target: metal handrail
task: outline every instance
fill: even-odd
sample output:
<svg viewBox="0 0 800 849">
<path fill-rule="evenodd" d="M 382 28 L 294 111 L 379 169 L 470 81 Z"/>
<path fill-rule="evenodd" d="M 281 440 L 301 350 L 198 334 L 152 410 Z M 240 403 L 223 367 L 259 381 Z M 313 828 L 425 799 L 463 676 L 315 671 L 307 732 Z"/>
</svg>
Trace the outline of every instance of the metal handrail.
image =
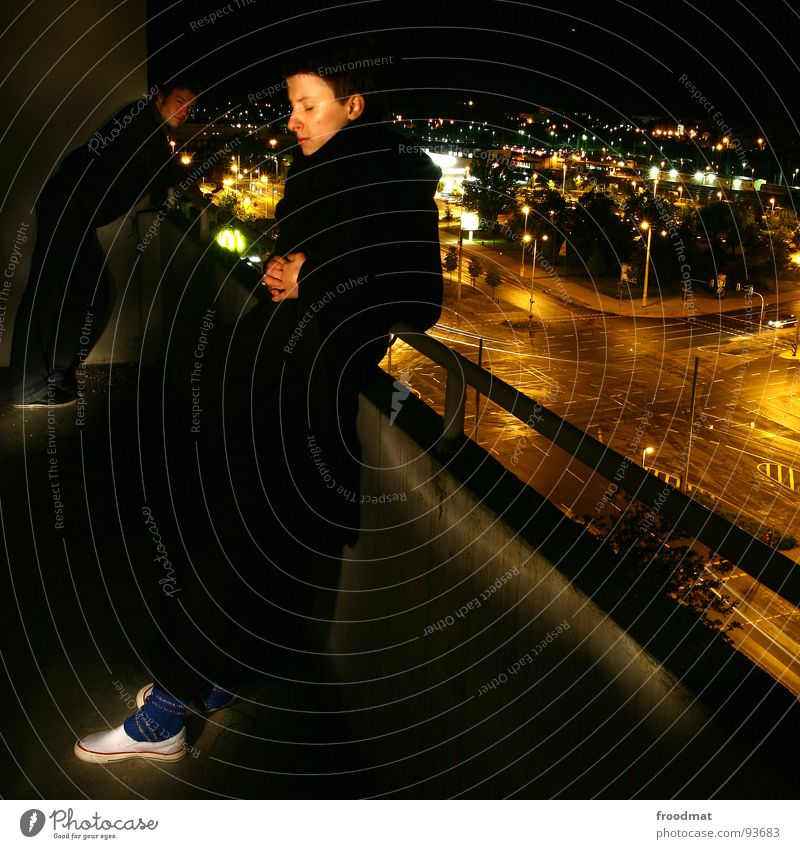
<svg viewBox="0 0 800 849">
<path fill-rule="evenodd" d="M 443 434 L 442 443 L 450 451 L 465 441 L 464 419 L 467 384 L 591 469 L 616 484 L 618 490 L 631 495 L 711 549 L 742 568 L 750 575 L 796 606 L 800 606 L 800 570 L 793 561 L 645 470 L 632 460 L 616 452 L 502 380 L 471 362 L 439 341 L 401 321 L 392 327 L 392 332 L 429 359 L 447 370 Z"/>
</svg>

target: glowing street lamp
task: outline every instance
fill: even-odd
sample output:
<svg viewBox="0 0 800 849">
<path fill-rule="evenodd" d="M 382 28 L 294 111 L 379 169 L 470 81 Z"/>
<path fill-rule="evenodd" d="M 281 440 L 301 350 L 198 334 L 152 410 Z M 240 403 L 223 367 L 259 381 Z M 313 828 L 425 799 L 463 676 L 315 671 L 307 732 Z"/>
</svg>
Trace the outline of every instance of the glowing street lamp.
<svg viewBox="0 0 800 849">
<path fill-rule="evenodd" d="M 643 449 L 642 456 L 642 467 L 647 468 L 646 464 L 646 460 L 647 456 L 653 453 L 655 449 L 650 446 Z"/>
<path fill-rule="evenodd" d="M 530 238 L 527 233 L 527 222 L 530 208 L 526 205 L 521 208 L 524 215 L 524 226 L 523 231 L 525 235 L 523 237 L 523 242 L 529 242 Z M 520 276 L 522 276 L 524 269 L 525 247 L 523 243 L 522 250 L 522 255 L 520 271 Z"/>
<path fill-rule="evenodd" d="M 640 225 L 642 230 L 646 230 L 647 234 L 646 257 L 643 286 L 642 307 L 647 308 L 647 300 L 650 258 L 651 241 L 652 233 L 652 228 L 649 223 L 645 221 Z"/>
<path fill-rule="evenodd" d="M 771 211 L 773 215 L 774 213 L 775 204 L 776 200 L 775 197 L 771 197 L 773 198 L 770 198 L 769 202 L 771 205 Z"/>
<path fill-rule="evenodd" d="M 657 197 L 658 184 L 660 176 L 660 168 L 657 166 L 653 166 L 650 170 L 650 177 L 653 181 L 653 198 Z"/>
<path fill-rule="evenodd" d="M 463 246 L 463 233 L 466 228 L 468 231 L 468 238 L 471 242 L 473 231 L 479 229 L 480 223 L 480 218 L 476 212 L 462 212 L 459 228 L 458 255 L 457 299 L 461 301 L 462 254 Z"/>
<path fill-rule="evenodd" d="M 531 236 L 527 233 L 525 233 L 522 240 L 522 252 L 520 272 L 520 277 L 524 276 L 524 270 L 525 254 L 527 246 L 531 240 Z"/>
<path fill-rule="evenodd" d="M 532 320 L 533 295 L 536 264 L 537 252 L 538 236 L 534 240 L 534 244 L 532 265 L 531 282 L 529 305 L 529 320 Z M 541 240 L 545 241 L 548 239 L 548 235 L 543 235 Z"/>
</svg>

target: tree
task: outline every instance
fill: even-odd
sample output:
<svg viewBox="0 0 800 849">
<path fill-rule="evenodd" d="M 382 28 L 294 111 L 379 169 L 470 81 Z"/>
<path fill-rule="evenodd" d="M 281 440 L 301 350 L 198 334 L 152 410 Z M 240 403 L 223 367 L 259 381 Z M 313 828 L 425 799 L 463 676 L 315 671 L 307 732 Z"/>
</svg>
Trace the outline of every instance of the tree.
<svg viewBox="0 0 800 849">
<path fill-rule="evenodd" d="M 495 291 L 501 282 L 501 276 L 496 266 L 490 265 L 486 273 L 486 282 L 492 291 L 492 298 L 494 299 L 495 295 Z"/>
<path fill-rule="evenodd" d="M 591 191 L 584 194 L 577 206 L 566 215 L 567 223 L 564 228 L 570 233 L 570 246 L 588 272 L 595 277 L 609 272 L 618 273 L 622 262 L 627 262 L 633 250 L 633 237 L 630 226 L 623 223 L 618 214 L 616 203 L 603 193 Z"/>
<path fill-rule="evenodd" d="M 715 201 L 701 208 L 698 213 L 698 234 L 706 239 L 717 257 L 721 259 L 727 250 L 733 256 L 739 246 L 749 247 L 754 243 L 757 233 L 752 211 L 723 201 Z"/>
<path fill-rule="evenodd" d="M 592 247 L 586 261 L 586 268 L 591 278 L 595 279 L 605 274 L 607 270 L 607 265 L 605 257 L 599 245 L 596 242 Z"/>
<path fill-rule="evenodd" d="M 516 176 L 509 166 L 510 160 L 503 157 L 498 158 L 474 158 L 471 167 L 470 179 L 464 183 L 463 206 L 468 209 L 477 209 L 479 216 L 484 223 L 480 229 L 491 228 L 496 224 L 498 215 L 513 211 L 517 208 L 516 193 Z"/>
<path fill-rule="evenodd" d="M 244 204 L 232 190 L 228 189 L 218 195 L 216 200 L 216 204 L 219 208 L 224 209 L 234 215 L 238 220 L 249 223 L 258 220 L 258 216 L 253 207 L 248 204 Z"/>
<path fill-rule="evenodd" d="M 452 272 L 458 268 L 458 257 L 456 248 L 452 246 L 448 248 L 448 250 L 443 261 L 443 267 L 448 272 L 450 281 L 452 282 Z"/>
<path fill-rule="evenodd" d="M 531 194 L 531 200 L 529 204 L 531 211 L 529 221 L 529 230 L 542 234 L 547 234 L 554 245 L 561 242 L 566 228 L 567 209 L 565 201 L 559 191 L 542 187 Z M 521 214 L 517 219 L 520 234 L 524 224 Z"/>
<path fill-rule="evenodd" d="M 474 288 L 476 279 L 484 273 L 484 267 L 481 261 L 477 257 L 473 257 L 470 261 L 468 267 L 468 272 L 471 278 L 473 288 Z"/>
<path fill-rule="evenodd" d="M 592 526 L 602 538 L 604 551 L 615 566 L 615 572 L 631 586 L 649 593 L 663 592 L 681 604 L 696 612 L 704 625 L 725 634 L 743 625 L 735 619 L 725 622 L 738 604 L 718 594 L 723 582 L 706 570 L 706 558 L 687 546 L 679 543 L 674 527 L 659 514 L 651 512 L 649 507 L 636 500 L 627 502 L 619 516 L 611 517 L 606 513 L 599 517 L 586 517 L 587 524 Z M 724 572 L 732 572 L 733 564 L 723 561 L 715 567 Z"/>
</svg>

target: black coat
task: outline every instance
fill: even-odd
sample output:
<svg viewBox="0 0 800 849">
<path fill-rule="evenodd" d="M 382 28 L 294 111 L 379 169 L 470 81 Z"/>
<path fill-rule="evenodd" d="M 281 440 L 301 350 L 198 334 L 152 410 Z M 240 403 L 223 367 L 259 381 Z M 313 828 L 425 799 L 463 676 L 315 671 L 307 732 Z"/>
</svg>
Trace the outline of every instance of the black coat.
<svg viewBox="0 0 800 849">
<path fill-rule="evenodd" d="M 280 231 L 275 252 L 282 255 L 301 250 L 308 258 L 300 273 L 298 316 L 308 316 L 315 328 L 314 344 L 326 344 L 330 356 L 349 358 L 363 346 L 367 360 L 384 356 L 389 327 L 401 318 L 424 331 L 439 319 L 442 300 L 442 280 L 438 233 L 438 213 L 433 197 L 442 172 L 418 146 L 388 129 L 353 122 L 338 133 L 310 157 L 298 150 L 286 182 L 284 198 L 276 208 Z"/>
<path fill-rule="evenodd" d="M 74 150 L 63 160 L 50 182 L 70 197 L 80 212 L 96 227 L 110 223 L 125 214 L 147 192 L 163 192 L 186 176 L 186 168 L 180 165 L 172 154 L 165 125 L 154 103 L 143 98 L 124 107 L 87 142 Z"/>
<path fill-rule="evenodd" d="M 287 178 L 284 197 L 275 210 L 280 228 L 275 252 L 282 255 L 301 250 L 308 257 L 299 274 L 299 299 L 280 304 L 285 320 L 272 324 L 281 337 L 281 390 L 279 402 L 264 403 L 262 424 L 280 446 L 285 468 L 275 472 L 275 487 L 291 491 L 286 523 L 296 520 L 297 534 L 337 534 L 351 543 L 357 535 L 361 495 L 359 490 L 360 450 L 355 427 L 359 395 L 387 350 L 389 327 L 401 319 L 425 331 L 440 318 L 443 288 L 438 235 L 438 215 L 433 196 L 442 172 L 418 146 L 388 129 L 353 122 L 309 157 L 298 150 Z"/>
</svg>

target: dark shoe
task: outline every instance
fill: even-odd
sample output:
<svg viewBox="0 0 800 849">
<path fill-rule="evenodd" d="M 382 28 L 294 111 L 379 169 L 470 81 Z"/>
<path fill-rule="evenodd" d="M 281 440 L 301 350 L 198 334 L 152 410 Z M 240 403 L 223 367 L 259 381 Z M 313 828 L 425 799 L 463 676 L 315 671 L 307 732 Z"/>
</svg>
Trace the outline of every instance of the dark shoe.
<svg viewBox="0 0 800 849">
<path fill-rule="evenodd" d="M 12 406 L 16 409 L 48 409 L 66 407 L 75 404 L 77 400 L 77 393 L 65 389 L 56 385 L 48 389 L 45 395 L 37 399 L 27 402 L 12 402 Z"/>
</svg>

